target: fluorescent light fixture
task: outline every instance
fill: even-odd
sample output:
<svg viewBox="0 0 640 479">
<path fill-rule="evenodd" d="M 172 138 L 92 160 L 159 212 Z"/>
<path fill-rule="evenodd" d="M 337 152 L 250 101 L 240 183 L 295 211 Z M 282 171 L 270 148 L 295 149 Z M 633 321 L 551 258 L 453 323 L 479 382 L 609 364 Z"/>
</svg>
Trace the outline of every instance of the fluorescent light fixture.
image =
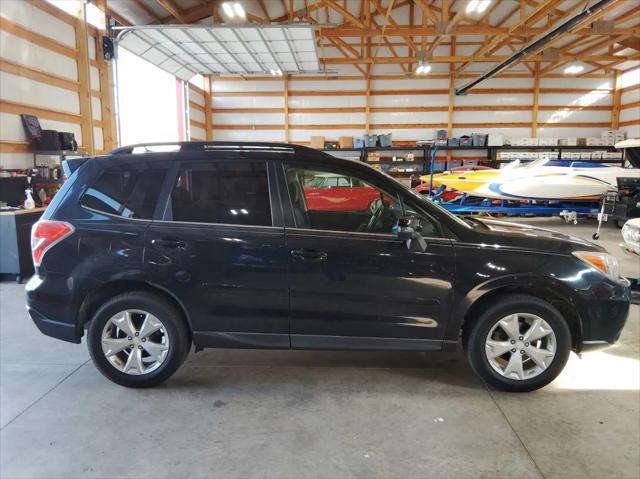
<svg viewBox="0 0 640 479">
<path fill-rule="evenodd" d="M 235 15 L 234 9 L 233 5 L 229 2 L 225 2 L 221 5 L 225 13 L 228 17 L 233 18 Z"/>
<path fill-rule="evenodd" d="M 430 72 L 431 70 L 431 65 L 423 63 L 419 63 L 417 67 L 416 66 L 415 74 L 420 75 L 426 74 Z"/>
<path fill-rule="evenodd" d="M 480 0 L 478 5 L 477 10 L 478 13 L 482 13 L 487 10 L 491 2 L 491 0 Z"/>
<path fill-rule="evenodd" d="M 563 73 L 566 74 L 577 74 L 583 71 L 584 70 L 584 66 L 577 64 L 573 64 L 571 65 L 570 65 L 566 68 L 565 69 Z"/>
<path fill-rule="evenodd" d="M 467 5 L 466 9 L 466 13 L 474 13 L 472 12 L 482 13 L 487 10 L 492 0 L 471 0 Z"/>
<path fill-rule="evenodd" d="M 246 18 L 246 15 L 244 9 L 240 3 L 236 2 L 233 5 L 233 9 L 236 15 L 241 18 Z"/>
<path fill-rule="evenodd" d="M 271 69 L 270 72 L 271 75 L 274 76 L 282 76 L 283 74 L 281 70 L 279 69 Z"/>
</svg>

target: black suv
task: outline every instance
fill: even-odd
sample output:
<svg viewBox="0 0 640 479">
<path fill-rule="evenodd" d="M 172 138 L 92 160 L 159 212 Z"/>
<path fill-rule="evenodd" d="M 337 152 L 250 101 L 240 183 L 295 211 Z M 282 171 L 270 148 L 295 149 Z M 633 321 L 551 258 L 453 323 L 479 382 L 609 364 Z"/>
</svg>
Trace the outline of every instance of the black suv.
<svg viewBox="0 0 640 479">
<path fill-rule="evenodd" d="M 168 146 L 140 145 L 117 149 L 106 156 L 67 162 L 68 179 L 32 232 L 33 258 L 37 271 L 26 287 L 29 314 L 42 333 L 77 344 L 87 329 L 87 344 L 95 365 L 109 380 L 130 387 L 152 386 L 166 380 L 178 369 L 194 343 L 196 351 L 209 347 L 225 348 L 450 351 L 462 344 L 474 369 L 490 386 L 511 391 L 529 391 L 546 385 L 560 373 L 571 352 L 614 343 L 622 331 L 629 309 L 629 283 L 620 277 L 616 259 L 592 243 L 547 230 L 496 221 L 459 218 L 364 163 L 340 159 L 305 147 L 284 144 L 197 142 Z"/>
</svg>

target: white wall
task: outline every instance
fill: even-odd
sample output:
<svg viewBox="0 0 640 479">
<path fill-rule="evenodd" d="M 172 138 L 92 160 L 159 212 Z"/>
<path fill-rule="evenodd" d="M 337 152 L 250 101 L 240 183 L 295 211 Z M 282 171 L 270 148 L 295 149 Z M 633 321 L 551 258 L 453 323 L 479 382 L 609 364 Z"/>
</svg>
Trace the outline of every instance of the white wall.
<svg viewBox="0 0 640 479">
<path fill-rule="evenodd" d="M 75 19 L 46 3 L 41 8 L 22 0 L 0 0 L 0 15 L 5 22 L 0 30 L 0 61 L 4 66 L 0 74 L 0 166 L 9 169 L 30 168 L 33 164 L 32 154 L 27 152 L 26 138 L 20 119 L 20 113 L 32 113 L 38 115 L 43 129 L 52 129 L 74 133 L 80 147 L 92 147 L 99 151 L 104 149 L 103 127 L 92 127 L 94 140 L 93 145 L 83 145 L 81 125 L 78 66 L 76 44 Z M 89 67 L 90 88 L 99 93 L 102 88 L 96 54 L 96 40 L 91 34 L 87 37 L 89 58 L 94 64 Z M 102 98 L 92 94 L 91 101 L 91 121 L 111 121 L 102 117 Z M 37 40 L 42 37 L 46 37 L 44 43 Z M 25 31 L 21 36 L 19 30 Z"/>
<path fill-rule="evenodd" d="M 293 78 L 289 81 L 289 107 L 290 141 L 307 143 L 312 135 L 324 135 L 327 140 L 336 140 L 341 136 L 360 136 L 364 133 L 366 96 L 366 81 L 362 79 L 326 79 L 309 81 Z M 448 118 L 449 82 L 447 78 L 425 78 L 423 79 L 376 79 L 371 82 L 370 123 L 372 133 L 392 133 L 395 141 L 411 141 L 433 138 L 436 129 L 446 128 Z M 282 82 L 270 79 L 262 81 L 218 78 L 213 81 L 212 109 L 215 139 L 254 139 L 278 141 L 284 139 L 284 102 Z M 540 84 L 538 137 L 599 136 L 603 130 L 610 129 L 611 117 L 613 78 L 543 78 Z M 507 137 L 530 137 L 531 131 L 534 79 L 530 78 L 493 78 L 480 85 L 465 96 L 454 96 L 453 135 L 500 132 Z M 420 107 L 440 107 L 440 111 L 390 111 L 376 112 L 375 108 Z M 638 108 L 622 110 L 621 122 L 638 119 Z M 316 109 L 321 108 L 347 108 L 351 110 L 326 112 L 297 112 L 296 109 Z M 622 103 L 637 100 L 638 90 L 623 95 Z M 248 112 L 217 112 L 218 109 L 252 109 Z M 259 112 L 260 108 L 281 108 L 279 112 Z M 271 92 L 268 96 L 252 95 L 251 92 Z M 632 134 L 638 126 L 623 128 Z M 267 125 L 267 129 L 253 130 L 260 125 Z M 589 111 L 588 107 L 606 107 Z M 455 86 L 461 86 L 465 81 L 459 80 Z M 548 110 L 549 105 L 560 108 Z M 565 88 L 580 91 L 566 92 Z M 243 124 L 247 129 L 236 129 Z M 454 109 L 463 106 L 464 111 Z M 501 110 L 489 110 L 501 106 Z M 398 125 L 390 129 L 389 124 Z M 491 92 L 496 89 L 505 91 Z"/>
</svg>

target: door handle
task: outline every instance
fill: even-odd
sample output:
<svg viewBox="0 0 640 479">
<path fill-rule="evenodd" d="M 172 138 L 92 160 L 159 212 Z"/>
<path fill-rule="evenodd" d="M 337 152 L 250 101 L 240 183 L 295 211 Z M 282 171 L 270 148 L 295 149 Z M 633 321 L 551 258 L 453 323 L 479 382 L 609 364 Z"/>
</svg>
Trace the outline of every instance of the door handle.
<svg viewBox="0 0 640 479">
<path fill-rule="evenodd" d="M 152 245 L 159 246 L 165 248 L 186 248 L 186 242 L 177 240 L 169 239 L 153 239 L 151 242 Z"/>
<path fill-rule="evenodd" d="M 297 258 L 301 259 L 305 261 L 316 262 L 321 262 L 326 260 L 328 256 L 326 252 L 314 250 L 302 249 L 295 249 L 291 251 L 291 255 Z"/>
</svg>

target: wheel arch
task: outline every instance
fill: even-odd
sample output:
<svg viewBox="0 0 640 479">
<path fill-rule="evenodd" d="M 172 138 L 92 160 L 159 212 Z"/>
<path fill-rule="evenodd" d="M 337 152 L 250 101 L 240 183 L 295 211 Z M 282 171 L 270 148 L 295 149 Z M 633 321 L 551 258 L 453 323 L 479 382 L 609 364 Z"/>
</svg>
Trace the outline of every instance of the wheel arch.
<svg viewBox="0 0 640 479">
<path fill-rule="evenodd" d="M 509 294 L 526 294 L 542 299 L 556 308 L 567 322 L 571 333 L 571 343 L 573 349 L 579 349 L 582 333 L 582 313 L 573 291 L 559 281 L 534 276 L 525 277 L 507 277 L 497 278 L 475 288 L 458 301 L 453 313 L 450 325 L 447 329 L 447 337 L 456 339 L 461 337 L 464 341 L 474 319 L 498 297 Z"/>
<path fill-rule="evenodd" d="M 187 309 L 179 299 L 167 289 L 155 284 L 146 281 L 138 280 L 123 280 L 119 279 L 102 283 L 101 285 L 94 289 L 85 297 L 80 306 L 78 312 L 78 323 L 80 328 L 84 330 L 86 326 L 100 306 L 107 300 L 112 297 L 122 293 L 134 291 L 142 291 L 160 295 L 172 303 L 183 315 L 185 319 L 190 338 L 192 337 L 193 331 L 192 323 Z"/>
</svg>

